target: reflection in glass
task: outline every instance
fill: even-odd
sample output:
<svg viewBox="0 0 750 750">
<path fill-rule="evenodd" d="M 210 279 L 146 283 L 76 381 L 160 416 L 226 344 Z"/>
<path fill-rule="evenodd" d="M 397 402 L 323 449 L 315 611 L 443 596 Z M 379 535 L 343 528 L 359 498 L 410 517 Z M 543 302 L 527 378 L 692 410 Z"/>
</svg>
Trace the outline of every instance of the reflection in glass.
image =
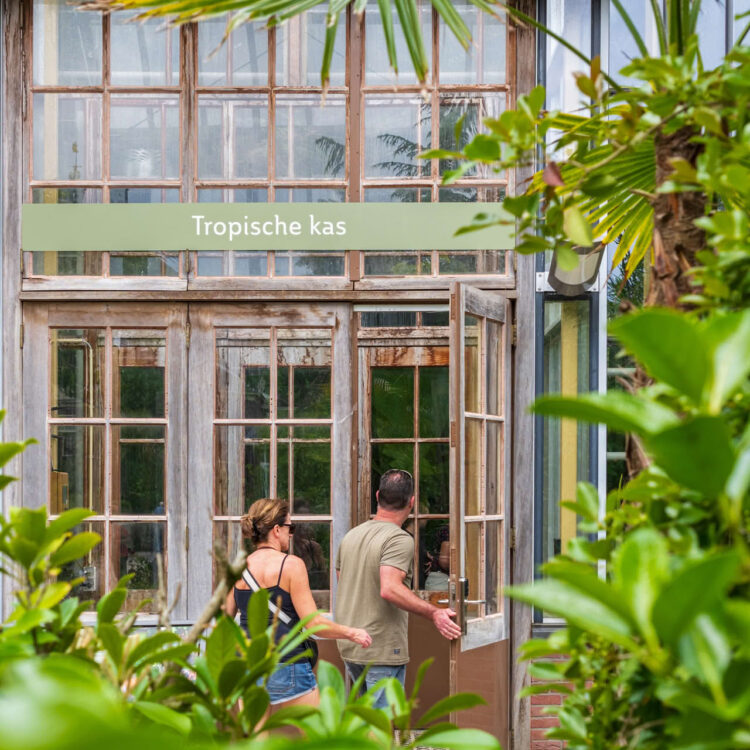
<svg viewBox="0 0 750 750">
<path fill-rule="evenodd" d="M 321 107 L 320 96 L 316 95 L 277 95 L 276 100 L 276 177 L 281 178 L 344 178 L 346 165 L 346 97 L 328 94 L 325 107 Z"/>
<path fill-rule="evenodd" d="M 503 331 L 503 324 L 487 318 L 486 323 L 486 350 L 485 354 L 486 360 L 486 413 L 493 415 L 503 415 L 503 393 L 504 389 L 502 357 Z"/>
<path fill-rule="evenodd" d="M 399 179 L 430 176 L 430 161 L 417 159 L 418 153 L 431 147 L 431 106 L 416 94 L 389 95 L 371 94 L 365 98 L 365 177 L 390 177 Z"/>
<path fill-rule="evenodd" d="M 276 251 L 275 256 L 275 275 L 279 277 L 288 276 L 311 276 L 324 277 L 343 276 L 345 272 L 345 252 L 329 253 L 312 251 L 282 252 Z"/>
<path fill-rule="evenodd" d="M 82 557 L 63 565 L 58 578 L 59 582 L 71 582 L 77 579 L 83 579 L 80 583 L 74 586 L 66 598 L 77 597 L 83 602 L 90 602 L 95 605 L 105 592 L 105 562 L 104 551 L 105 525 L 103 521 L 91 521 L 77 526 L 71 531 L 75 534 L 83 532 L 92 532 L 100 535 L 102 541 Z"/>
<path fill-rule="evenodd" d="M 270 381 L 260 372 L 270 368 L 270 334 L 268 330 L 247 328 L 249 329 L 216 329 L 216 417 L 221 418 L 241 419 L 246 418 L 269 418 Z"/>
<path fill-rule="evenodd" d="M 371 486 L 372 490 L 371 504 L 372 512 L 376 513 L 376 491 L 379 486 L 380 478 L 387 470 L 395 468 L 408 470 L 412 475 L 414 471 L 414 462 L 413 447 L 411 443 L 373 443 L 371 447 Z"/>
<path fill-rule="evenodd" d="M 268 272 L 268 255 L 265 251 L 255 252 L 197 252 L 197 275 L 205 277 L 238 277 L 243 276 L 247 277 L 266 276 Z"/>
<path fill-rule="evenodd" d="M 98 514 L 104 513 L 104 454 L 104 425 L 64 425 L 58 424 L 50 426 L 50 514 L 58 514 L 70 508 L 87 508 Z"/>
<path fill-rule="evenodd" d="M 465 576 L 468 580 L 468 600 L 482 600 L 481 580 L 483 576 L 481 556 L 482 550 L 482 541 L 481 536 L 483 522 L 465 523 L 464 540 Z M 480 617 L 482 613 L 481 604 L 466 604 L 465 617 L 469 619 Z"/>
<path fill-rule="evenodd" d="M 450 555 L 450 536 L 448 519 L 430 519 L 419 523 L 419 559 L 420 581 L 419 588 L 430 591 L 449 591 Z"/>
<path fill-rule="evenodd" d="M 94 418 L 103 416 L 103 407 L 102 384 L 104 373 L 105 342 L 103 329 L 50 329 L 50 335 L 52 362 L 50 390 L 51 402 L 50 416 L 55 417 L 77 417 Z"/>
<path fill-rule="evenodd" d="M 97 12 L 80 12 L 77 7 L 62 0 L 34 0 L 33 7 L 33 81 L 35 85 L 58 86 L 96 86 L 102 84 L 102 14 Z"/>
<path fill-rule="evenodd" d="M 245 23 L 231 33 L 224 44 L 223 40 L 228 16 L 219 16 L 202 19 L 198 25 L 198 86 L 266 86 L 268 82 L 268 32 L 266 27 L 257 23 Z"/>
<path fill-rule="evenodd" d="M 486 463 L 485 467 L 486 475 L 485 513 L 489 515 L 502 514 L 504 510 L 503 498 L 504 494 L 503 473 L 504 464 L 503 459 L 504 448 L 503 437 L 503 424 L 499 422 L 488 421 L 485 423 L 486 441 Z"/>
<path fill-rule="evenodd" d="M 198 178 L 216 178 L 231 179 L 235 178 L 264 179 L 268 174 L 268 97 L 264 94 L 247 94 L 240 96 L 200 95 L 198 101 Z"/>
<path fill-rule="evenodd" d="M 417 324 L 417 313 L 404 311 L 392 311 L 388 312 L 360 312 L 360 328 L 404 328 L 415 327 Z"/>
<path fill-rule="evenodd" d="M 343 188 L 281 188 L 277 187 L 275 191 L 275 203 L 282 203 L 299 202 L 316 203 L 342 203 L 346 201 L 346 190 Z"/>
<path fill-rule="evenodd" d="M 179 254 L 162 252 L 150 253 L 143 253 L 130 252 L 122 254 L 110 253 L 110 276 L 115 277 L 178 277 L 180 272 Z"/>
<path fill-rule="evenodd" d="M 424 275 L 429 275 L 431 271 L 431 251 L 413 251 L 383 252 L 369 251 L 364 253 L 365 269 L 365 276 Z"/>
<path fill-rule="evenodd" d="M 506 272 L 505 261 L 505 250 L 469 250 L 465 251 L 438 252 L 439 275 L 493 274 L 502 274 Z"/>
<path fill-rule="evenodd" d="M 503 561 L 501 556 L 503 525 L 501 521 L 488 521 L 485 526 L 486 543 L 485 566 L 485 615 L 502 612 Z"/>
<path fill-rule="evenodd" d="M 449 437 L 449 417 L 447 405 L 449 401 L 449 375 L 447 367 L 420 367 L 419 372 L 419 437 L 426 438 Z"/>
<path fill-rule="evenodd" d="M 119 86 L 179 86 L 179 32 L 177 28 L 166 27 L 162 19 L 154 18 L 133 22 L 139 11 L 121 11 L 110 15 L 111 72 L 110 76 L 112 85 Z"/>
<path fill-rule="evenodd" d="M 281 419 L 296 418 L 329 418 L 331 413 L 331 331 L 327 329 L 280 329 L 278 333 L 277 371 L 278 375 L 277 387 L 278 399 L 277 417 Z"/>
<path fill-rule="evenodd" d="M 307 418 L 313 418 L 317 419 L 331 417 L 331 372 L 330 367 L 299 367 L 294 369 L 293 389 L 294 399 L 294 418 L 300 419 Z"/>
<path fill-rule="evenodd" d="M 464 326 L 465 331 L 464 338 L 464 354 L 465 374 L 464 407 L 466 412 L 481 413 L 481 354 L 482 346 L 481 339 L 482 325 L 481 320 L 466 314 Z"/>
<path fill-rule="evenodd" d="M 419 512 L 424 513 L 449 513 L 449 464 L 449 445 L 445 443 L 420 443 L 419 448 Z"/>
<path fill-rule="evenodd" d="M 327 8 L 318 6 L 277 26 L 276 41 L 276 84 L 280 86 L 321 86 L 320 72 L 323 58 L 323 52 L 327 30 L 326 25 Z M 346 14 L 342 14 L 337 25 L 333 54 L 330 65 L 330 86 L 345 86 L 346 52 Z"/>
<path fill-rule="evenodd" d="M 113 522 L 110 526 L 111 572 L 112 585 L 122 576 L 130 574 L 134 577 L 127 583 L 128 593 L 125 608 L 131 609 L 154 597 L 158 588 L 158 568 L 157 557 L 166 558 L 166 526 L 164 522 L 152 523 L 129 523 Z M 153 601 L 141 608 L 141 612 L 147 613 L 156 611 L 156 605 Z M 166 572 L 166 559 L 164 567 Z"/>
<path fill-rule="evenodd" d="M 38 180 L 58 180 L 73 181 L 89 179 L 102 179 L 101 153 L 102 115 L 101 94 L 47 94 L 33 95 L 33 177 Z"/>
<path fill-rule="evenodd" d="M 292 537 L 290 552 L 303 560 L 307 569 L 309 581 L 316 607 L 323 611 L 330 611 L 330 523 L 313 523 L 297 521 L 295 533 Z M 308 512 L 297 507 L 294 514 L 303 514 Z"/>
<path fill-rule="evenodd" d="M 118 330 L 113 332 L 113 395 L 112 412 L 114 417 L 162 418 L 165 414 L 165 371 L 166 343 L 163 331 L 135 330 Z"/>
<path fill-rule="evenodd" d="M 220 425 L 215 427 L 214 470 L 214 506 L 216 515 L 241 516 L 256 499 L 270 496 L 270 427 L 261 425 L 241 426 Z"/>
<path fill-rule="evenodd" d="M 431 192 L 430 188 L 423 188 L 395 186 L 384 188 L 365 188 L 364 197 L 365 202 L 384 202 L 388 203 L 399 202 L 405 203 L 424 202 L 431 202 Z"/>
<path fill-rule="evenodd" d="M 377 367 L 371 369 L 372 387 L 371 399 L 372 417 L 371 434 L 373 438 L 407 438 L 414 437 L 414 369 L 402 367 L 385 368 Z"/>
<path fill-rule="evenodd" d="M 110 100 L 111 106 L 110 129 L 110 171 L 113 178 L 151 179 L 178 178 L 180 159 L 179 95 L 163 95 L 140 94 L 136 95 L 113 95 Z"/>
<path fill-rule="evenodd" d="M 165 511 L 165 425 L 114 425 L 112 429 L 113 441 L 113 464 L 115 468 L 113 472 L 112 508 L 113 514 L 154 515 L 163 515 Z M 119 477 L 117 472 L 119 466 Z"/>
<path fill-rule="evenodd" d="M 277 447 L 278 458 L 277 491 L 278 496 L 290 497 L 293 514 L 331 514 L 331 455 L 330 426 L 312 427 L 297 426 L 289 428 L 288 438 L 279 436 Z"/>
<path fill-rule="evenodd" d="M 465 422 L 465 454 L 464 458 L 465 468 L 465 515 L 470 516 L 478 516 L 481 510 L 482 474 L 482 420 L 467 418 Z"/>
<path fill-rule="evenodd" d="M 369 0 L 365 16 L 365 37 L 366 41 L 365 54 L 365 84 L 370 85 L 412 85 L 418 82 L 410 62 L 410 58 L 399 16 L 394 13 L 392 17 L 396 44 L 396 55 L 399 68 L 398 75 L 391 69 L 384 40 L 381 15 L 374 0 Z M 425 0 L 417 0 L 419 19 L 428 67 L 430 73 L 432 69 L 432 11 L 430 3 Z"/>
<path fill-rule="evenodd" d="M 110 190 L 110 203 L 127 203 L 131 204 L 154 203 L 175 203 L 179 202 L 180 197 L 178 188 L 156 188 L 132 187 L 116 188 L 112 187 Z"/>
</svg>

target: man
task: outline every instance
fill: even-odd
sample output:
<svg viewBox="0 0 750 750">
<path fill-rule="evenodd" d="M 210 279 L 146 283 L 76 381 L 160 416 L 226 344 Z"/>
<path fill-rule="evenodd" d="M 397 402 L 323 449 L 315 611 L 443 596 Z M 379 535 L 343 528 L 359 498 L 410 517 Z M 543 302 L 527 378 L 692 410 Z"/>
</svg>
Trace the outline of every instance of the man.
<svg viewBox="0 0 750 750">
<path fill-rule="evenodd" d="M 437 607 L 417 596 L 410 588 L 413 574 L 414 541 L 412 536 L 401 528 L 414 507 L 413 480 L 408 471 L 392 469 L 383 474 L 376 496 L 378 505 L 374 518 L 350 530 L 343 539 L 337 554 L 336 567 L 339 582 L 335 616 L 338 623 L 366 629 L 372 637 L 372 646 L 367 650 L 339 640 L 338 647 L 351 678 L 356 680 L 367 664 L 372 664 L 367 674 L 365 685 L 368 689 L 383 677 L 394 677 L 404 684 L 408 659 L 408 612 L 430 619 L 443 637 L 452 641 L 462 633 L 452 618 L 456 615 L 452 610 Z M 376 698 L 375 707 L 383 708 L 388 704 L 382 689 Z"/>
</svg>

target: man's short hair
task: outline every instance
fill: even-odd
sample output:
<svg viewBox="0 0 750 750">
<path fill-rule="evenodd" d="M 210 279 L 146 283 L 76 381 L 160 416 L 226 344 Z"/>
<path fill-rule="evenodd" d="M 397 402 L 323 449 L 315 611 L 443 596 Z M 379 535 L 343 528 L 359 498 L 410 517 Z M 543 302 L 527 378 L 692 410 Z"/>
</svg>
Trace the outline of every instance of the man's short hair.
<svg viewBox="0 0 750 750">
<path fill-rule="evenodd" d="M 414 493 L 413 479 L 411 475 L 408 471 L 396 469 L 390 469 L 381 476 L 378 493 L 378 504 L 385 509 L 390 510 L 402 510 L 407 506 Z"/>
</svg>

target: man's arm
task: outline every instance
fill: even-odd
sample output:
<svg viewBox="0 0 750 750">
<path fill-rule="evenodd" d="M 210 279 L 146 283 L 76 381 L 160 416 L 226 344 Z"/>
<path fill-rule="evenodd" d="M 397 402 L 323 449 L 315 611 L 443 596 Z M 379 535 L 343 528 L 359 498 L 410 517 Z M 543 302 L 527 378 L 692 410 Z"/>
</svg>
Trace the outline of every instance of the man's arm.
<svg viewBox="0 0 750 750">
<path fill-rule="evenodd" d="M 461 635 L 461 628 L 451 619 L 456 613 L 449 609 L 439 608 L 422 599 L 404 584 L 406 573 L 398 568 L 386 565 L 380 565 L 380 593 L 382 598 L 403 610 L 416 614 L 431 620 L 442 636 L 450 640 L 454 639 Z"/>
</svg>

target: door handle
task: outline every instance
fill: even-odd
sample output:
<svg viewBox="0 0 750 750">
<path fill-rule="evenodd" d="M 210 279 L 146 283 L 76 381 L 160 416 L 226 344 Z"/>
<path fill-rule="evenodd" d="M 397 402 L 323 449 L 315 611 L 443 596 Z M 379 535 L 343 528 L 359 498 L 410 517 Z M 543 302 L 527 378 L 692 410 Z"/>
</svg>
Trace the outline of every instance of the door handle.
<svg viewBox="0 0 750 750">
<path fill-rule="evenodd" d="M 463 605 L 475 605 L 482 604 L 486 603 L 486 600 L 471 600 L 465 599 L 463 603 L 465 604 Z"/>
</svg>

